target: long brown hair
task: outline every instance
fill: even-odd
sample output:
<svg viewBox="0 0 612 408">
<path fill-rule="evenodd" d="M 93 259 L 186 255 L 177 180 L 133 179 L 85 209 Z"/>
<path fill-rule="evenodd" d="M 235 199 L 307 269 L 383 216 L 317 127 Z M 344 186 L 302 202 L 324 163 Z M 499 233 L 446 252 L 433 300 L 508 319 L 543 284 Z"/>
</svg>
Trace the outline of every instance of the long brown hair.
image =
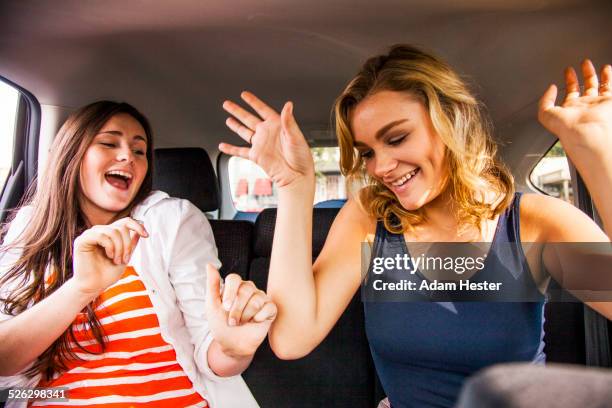
<svg viewBox="0 0 612 408">
<path fill-rule="evenodd" d="M 32 214 L 24 230 L 14 242 L 0 250 L 4 251 L 15 248 L 23 251 L 18 260 L 0 280 L 0 287 L 11 281 L 19 284 L 4 300 L 4 313 L 16 315 L 50 295 L 72 277 L 73 240 L 86 229 L 86 219 L 79 205 L 78 196 L 80 192 L 79 173 L 84 154 L 103 125 L 113 116 L 120 113 L 128 114 L 138 121 L 146 132 L 148 169 L 142 184 L 135 198 L 122 213 L 128 215 L 132 208 L 146 197 L 152 189 L 153 159 L 153 144 L 151 128 L 146 117 L 129 104 L 109 101 L 100 101 L 88 105 L 71 114 L 59 131 L 52 145 L 45 170 L 37 187 L 34 182 L 30 187 L 22 204 L 31 206 Z M 40 355 L 26 374 L 31 377 L 40 372 L 49 380 L 55 372 L 66 370 L 66 360 L 78 358 L 69 348 L 69 341 L 78 344 L 72 324 L 51 346 Z M 103 353 L 105 349 L 105 342 L 100 323 L 94 312 L 94 301 L 86 307 L 89 326 Z M 5 223 L 2 230 L 7 231 L 10 225 Z M 85 352 L 92 352 L 78 345 Z M 52 277 L 45 273 L 48 269 Z"/>
<path fill-rule="evenodd" d="M 474 226 L 480 230 L 484 218 L 492 219 L 509 205 L 513 197 L 514 189 L 513 179 L 510 173 L 497 157 L 497 147 L 491 136 L 490 124 L 479 101 L 474 97 L 463 80 L 448 64 L 433 55 L 413 46 L 400 44 L 391 47 L 389 53 L 369 58 L 337 99 L 334 106 L 336 130 L 340 149 L 340 167 L 350 186 L 358 182 L 365 182 L 366 187 L 360 191 L 359 201 L 371 216 L 384 222 L 387 229 L 396 233 L 410 230 L 425 219 L 423 209 L 409 211 L 403 208 L 394 193 L 378 180 L 366 174 L 364 162 L 354 147 L 354 137 L 350 124 L 350 114 L 357 104 L 370 95 L 383 90 L 409 93 L 426 106 L 435 129 L 446 147 L 445 160 L 448 175 L 443 188 L 448 188 L 461 230 L 468 226 Z M 498 199 L 495 205 L 488 202 L 485 193 L 491 190 L 495 192 Z"/>
</svg>

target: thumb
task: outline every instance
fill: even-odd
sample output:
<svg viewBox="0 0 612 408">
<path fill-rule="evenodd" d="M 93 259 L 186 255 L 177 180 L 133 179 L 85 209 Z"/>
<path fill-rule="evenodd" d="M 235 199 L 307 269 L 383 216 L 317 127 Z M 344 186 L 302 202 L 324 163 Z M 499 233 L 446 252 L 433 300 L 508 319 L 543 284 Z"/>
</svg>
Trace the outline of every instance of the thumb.
<svg viewBox="0 0 612 408">
<path fill-rule="evenodd" d="M 283 132 L 287 135 L 292 142 L 296 142 L 300 140 L 301 131 L 293 115 L 293 102 L 286 102 L 281 112 L 281 124 Z"/>
<path fill-rule="evenodd" d="M 207 269 L 206 288 L 206 305 L 209 310 L 213 310 L 217 309 L 221 307 L 220 284 L 220 275 L 217 269 L 209 263 L 206 268 Z"/>
<path fill-rule="evenodd" d="M 558 108 L 555 105 L 557 94 L 557 87 L 554 85 L 550 85 L 540 99 L 538 105 L 538 118 L 541 123 L 550 131 L 554 131 L 553 127 L 555 127 L 558 118 L 556 116 Z"/>
</svg>

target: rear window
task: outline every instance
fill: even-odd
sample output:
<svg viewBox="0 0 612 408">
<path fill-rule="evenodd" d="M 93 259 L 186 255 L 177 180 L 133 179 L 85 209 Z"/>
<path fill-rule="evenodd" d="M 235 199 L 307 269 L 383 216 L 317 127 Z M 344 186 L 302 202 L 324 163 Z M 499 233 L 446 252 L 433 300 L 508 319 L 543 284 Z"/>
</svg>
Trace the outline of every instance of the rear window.
<svg viewBox="0 0 612 408">
<path fill-rule="evenodd" d="M 277 188 L 261 168 L 248 160 L 233 156 L 229 161 L 228 168 L 230 188 L 234 206 L 238 211 L 249 212 L 259 212 L 266 208 L 277 207 Z M 316 147 L 311 149 L 315 164 L 316 182 L 315 203 L 331 200 L 346 199 L 347 195 L 344 176 L 340 175 L 339 162 L 339 147 Z"/>
<path fill-rule="evenodd" d="M 534 168 L 530 176 L 530 182 L 542 192 L 551 196 L 573 203 L 573 192 L 571 182 L 571 176 L 569 166 L 565 152 L 559 141 L 547 152 L 547 153 Z"/>
</svg>

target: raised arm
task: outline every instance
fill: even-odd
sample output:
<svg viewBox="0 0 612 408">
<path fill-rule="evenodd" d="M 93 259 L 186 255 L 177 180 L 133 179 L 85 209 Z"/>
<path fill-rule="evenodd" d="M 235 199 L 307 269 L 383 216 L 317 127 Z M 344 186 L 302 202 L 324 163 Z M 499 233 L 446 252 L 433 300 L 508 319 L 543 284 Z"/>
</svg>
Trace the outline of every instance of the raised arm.
<svg viewBox="0 0 612 408">
<path fill-rule="evenodd" d="M 259 114 L 255 116 L 231 101 L 224 102 L 224 109 L 232 115 L 225 123 L 252 147 L 238 147 L 226 144 L 219 145 L 221 151 L 251 160 L 264 169 L 278 187 L 279 201 L 267 291 L 278 307 L 278 315 L 270 331 L 269 338 L 272 349 L 280 358 L 289 359 L 299 358 L 307 354 L 322 341 L 338 319 L 359 286 L 360 278 L 360 242 L 364 239 L 366 231 L 364 217 L 356 205 L 350 202 L 342 209 L 333 225 L 324 248 L 313 268 L 312 261 L 312 208 L 314 196 L 314 166 L 309 147 L 293 116 L 291 102 L 286 103 L 280 115 L 252 94 L 244 91 L 241 98 Z"/>
<path fill-rule="evenodd" d="M 591 60 L 584 60 L 581 67 L 584 80 L 584 90 L 581 95 L 577 74 L 572 67 L 565 70 L 566 96 L 561 105 L 555 105 L 557 94 L 557 86 L 551 85 L 540 100 L 539 109 L 539 120 L 544 126 L 558 137 L 568 156 L 582 177 L 593 199 L 595 205 L 603 221 L 605 231 L 608 237 L 612 237 L 612 93 L 611 89 L 612 69 L 611 65 L 605 65 L 601 71 L 601 83 Z"/>
<path fill-rule="evenodd" d="M 544 126 L 558 137 L 566 152 L 584 181 L 604 224 L 604 232 L 591 220 L 577 209 L 553 199 L 541 204 L 541 225 L 547 226 L 545 241 L 553 243 L 564 242 L 609 242 L 612 235 L 612 95 L 610 82 L 612 78 L 612 66 L 606 65 L 602 68 L 599 81 L 596 70 L 590 60 L 584 60 L 580 66 L 584 80 L 584 90 L 581 94 L 578 76 L 572 67 L 565 70 L 566 96 L 561 105 L 555 105 L 557 90 L 556 85 L 551 85 L 540 100 L 539 109 L 539 119 Z M 591 291 L 611 287 L 612 278 L 610 268 L 610 250 L 600 252 L 603 246 L 593 247 L 599 254 L 583 254 L 565 249 L 559 249 L 552 243 L 544 253 L 544 262 L 548 270 L 560 281 L 579 282 L 585 281 L 586 286 L 591 286 Z M 584 299 L 588 305 L 608 318 L 612 320 L 612 302 L 591 301 Z M 573 268 L 568 265 L 582 259 L 581 255 L 590 257 L 592 267 Z M 592 288 L 597 281 L 602 288 Z M 597 255 L 603 261 L 593 261 Z M 570 283 L 569 291 L 576 286 Z M 566 276 L 559 276 L 563 272 Z"/>
</svg>

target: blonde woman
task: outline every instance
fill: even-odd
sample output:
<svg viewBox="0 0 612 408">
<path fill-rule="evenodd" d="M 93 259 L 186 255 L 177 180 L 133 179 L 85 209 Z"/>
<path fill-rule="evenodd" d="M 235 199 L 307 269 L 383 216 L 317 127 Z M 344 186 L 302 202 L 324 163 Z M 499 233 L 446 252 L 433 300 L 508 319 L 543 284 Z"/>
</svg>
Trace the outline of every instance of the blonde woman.
<svg viewBox="0 0 612 408">
<path fill-rule="evenodd" d="M 270 346 L 280 358 L 293 359 L 306 355 L 325 338 L 361 284 L 361 242 L 373 241 L 373 258 L 407 255 L 410 242 L 490 242 L 492 257 L 478 273 L 481 279 L 506 273 L 513 290 L 525 291 L 526 302 L 364 302 L 366 330 L 376 368 L 392 407 L 453 407 L 464 379 L 482 367 L 505 361 L 544 362 L 542 314 L 545 298 L 538 288 L 553 267 L 545 256 L 545 270 L 539 269 L 540 256 L 526 255 L 521 245 L 528 242 L 609 241 L 612 224 L 612 97 L 610 91 L 611 66 L 607 65 L 601 70 L 601 85 L 591 61 L 581 64 L 586 88 L 581 94 L 576 73 L 571 69 L 566 70 L 567 95 L 562 105 L 555 105 L 557 87 L 551 86 L 541 99 L 538 116 L 544 126 L 557 135 L 591 192 L 605 225 L 605 234 L 591 219 L 574 207 L 559 200 L 539 195 L 515 193 L 512 176 L 496 158 L 496 149 L 478 103 L 459 76 L 445 62 L 413 46 L 396 45 L 386 54 L 369 59 L 335 102 L 336 128 L 341 155 L 340 168 L 348 178 L 363 177 L 367 185 L 340 210 L 315 265 L 311 263 L 312 204 L 314 193 L 314 170 L 309 148 L 293 116 L 293 104 L 286 103 L 280 115 L 249 92 L 241 96 L 258 115 L 252 114 L 231 101 L 223 105 L 231 115 L 226 125 L 250 144 L 251 148 L 220 144 L 221 151 L 253 160 L 279 185 L 279 204 L 267 290 L 280 311 L 270 333 Z M 591 307 L 612 318 L 611 303 L 588 302 Z M 500 251 L 503 246 L 514 249 L 508 252 Z"/>
<path fill-rule="evenodd" d="M 35 406 L 167 406 L 256 407 L 256 403 L 239 374 L 248 366 L 256 349 L 266 336 L 277 309 L 264 292 L 234 274 L 227 276 L 221 299 L 219 273 L 210 265 L 219 266 L 212 230 L 204 214 L 188 201 L 169 197 L 166 193 L 151 190 L 153 139 L 147 119 L 133 107 L 124 103 L 101 101 L 83 107 L 69 117 L 54 140 L 44 177 L 37 190 L 8 225 L 0 257 L 0 387 L 67 387 L 67 392 L 50 396 L 67 398 L 62 402 L 41 399 L 31 402 Z M 12 400 L 8 406 L 26 404 L 23 400 Z"/>
</svg>

